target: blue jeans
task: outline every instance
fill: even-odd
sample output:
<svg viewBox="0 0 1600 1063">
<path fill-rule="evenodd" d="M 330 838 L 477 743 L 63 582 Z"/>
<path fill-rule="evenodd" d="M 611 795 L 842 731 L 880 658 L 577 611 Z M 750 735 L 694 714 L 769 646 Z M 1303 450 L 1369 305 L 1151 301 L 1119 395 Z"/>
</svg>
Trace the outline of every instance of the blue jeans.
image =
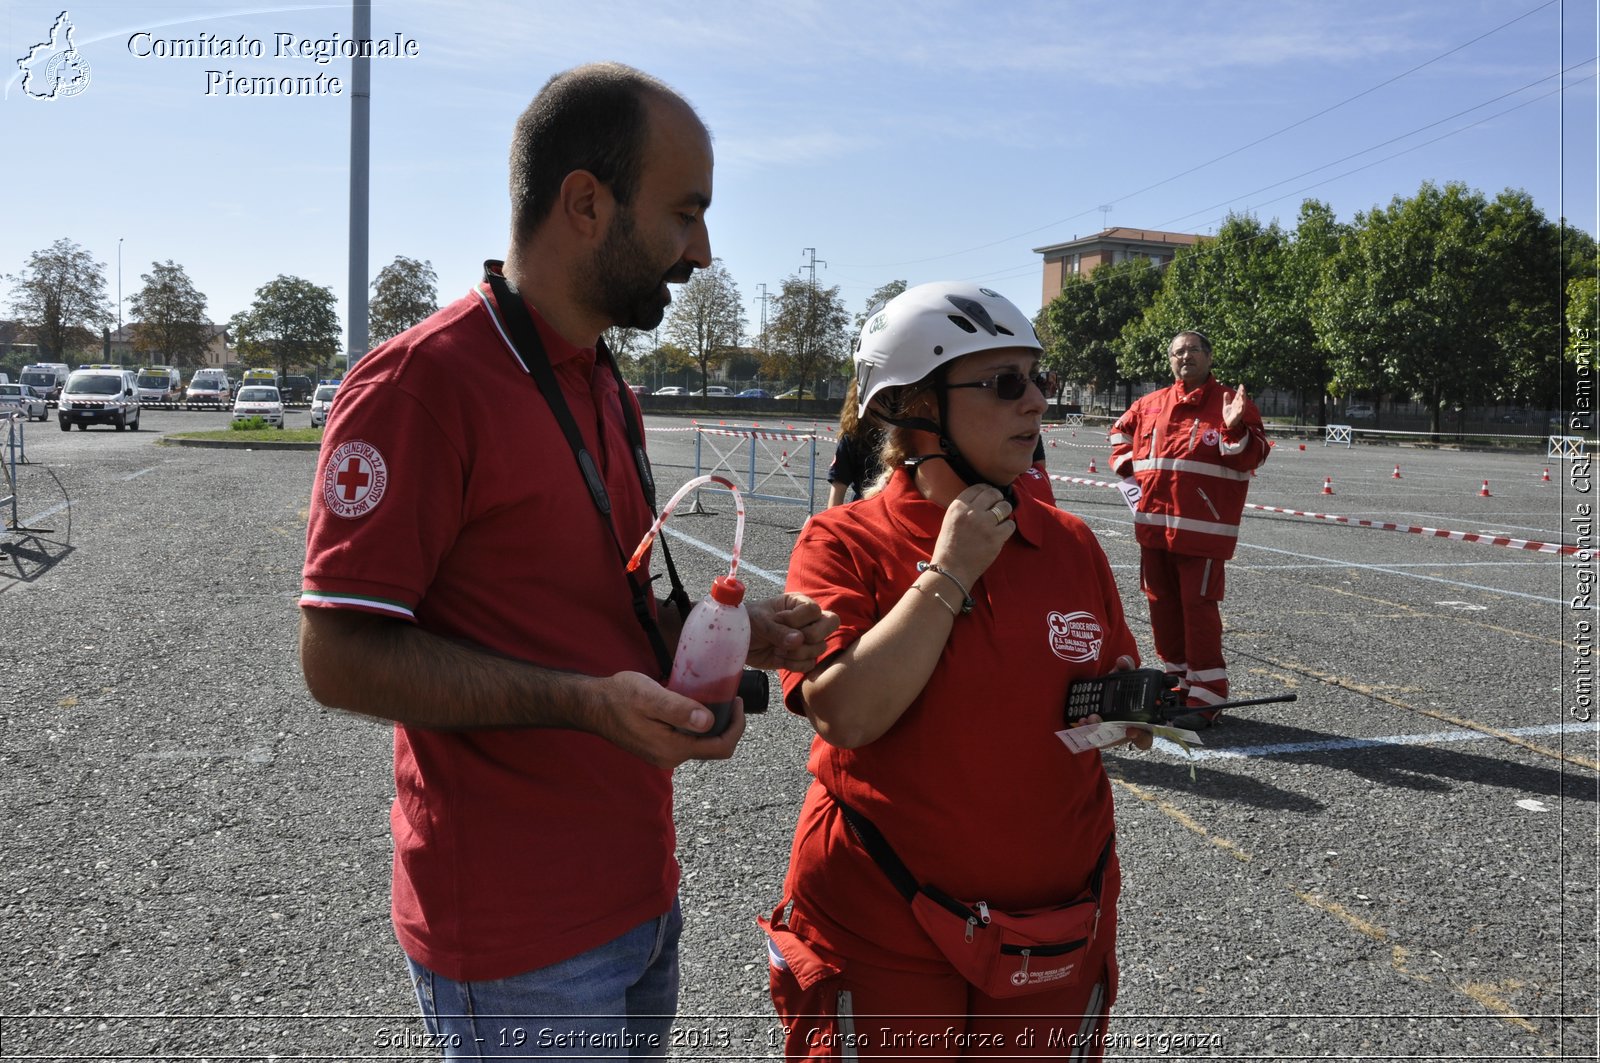
<svg viewBox="0 0 1600 1063">
<path fill-rule="evenodd" d="M 495 981 L 457 982 L 434 973 L 407 957 L 430 1045 L 442 1049 L 446 1059 L 475 1060 L 493 1058 L 554 1059 L 665 1059 L 679 988 L 678 945 L 682 922 L 677 901 L 670 911 L 609 942 L 571 958 L 526 973 Z"/>
</svg>

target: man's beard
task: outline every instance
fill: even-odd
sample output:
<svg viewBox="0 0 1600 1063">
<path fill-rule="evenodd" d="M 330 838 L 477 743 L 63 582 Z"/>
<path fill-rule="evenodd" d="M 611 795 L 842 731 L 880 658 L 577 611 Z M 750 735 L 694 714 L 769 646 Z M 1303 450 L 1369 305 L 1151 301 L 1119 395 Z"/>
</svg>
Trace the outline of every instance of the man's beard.
<svg viewBox="0 0 1600 1063">
<path fill-rule="evenodd" d="M 604 241 L 595 254 L 587 270 L 588 302 L 614 325 L 644 331 L 653 330 L 662 322 L 667 304 L 661 297 L 661 286 L 668 276 L 677 273 L 677 268 L 667 272 L 656 272 L 650 263 L 650 253 L 638 239 L 630 210 L 622 209 L 616 214 Z"/>
</svg>

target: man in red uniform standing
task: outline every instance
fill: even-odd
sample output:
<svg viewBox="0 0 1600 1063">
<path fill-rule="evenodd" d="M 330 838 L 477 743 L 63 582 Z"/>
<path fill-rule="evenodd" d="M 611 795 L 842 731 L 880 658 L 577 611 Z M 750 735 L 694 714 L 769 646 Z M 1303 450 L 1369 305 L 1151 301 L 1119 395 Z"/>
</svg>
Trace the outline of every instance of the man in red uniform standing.
<svg viewBox="0 0 1600 1063">
<path fill-rule="evenodd" d="M 729 758 L 744 728 L 739 711 L 724 734 L 710 737 L 711 712 L 661 685 L 684 617 L 625 574 L 626 554 L 650 526 L 652 493 L 638 409 L 600 337 L 610 325 L 654 329 L 670 300 L 669 288 L 712 262 L 705 218 L 712 194 L 711 139 L 693 109 L 665 84 L 620 64 L 590 64 L 552 77 L 518 121 L 511 154 L 512 242 L 506 263 L 488 262 L 483 285 L 361 358 L 344 380 L 330 414 L 311 503 L 301 606 L 301 658 L 309 690 L 320 703 L 394 722 L 393 921 L 429 1033 L 449 1058 L 665 1058 L 678 989 L 679 879 L 672 814 L 672 770 L 683 761 Z M 837 622 L 799 594 L 750 602 L 750 665 L 810 670 Z"/>
<path fill-rule="evenodd" d="M 1251 473 L 1266 460 L 1269 450 L 1260 415 L 1242 387 L 1228 390 L 1211 375 L 1212 347 L 1204 333 L 1185 330 L 1171 340 L 1168 357 L 1176 383 L 1136 401 L 1111 429 L 1111 466 L 1115 475 L 1135 478 L 1141 491 L 1134 517 L 1141 554 L 1141 587 L 1149 601 L 1155 648 L 1164 668 L 1186 692 L 1186 704 L 1197 710 L 1176 722 L 1191 728 L 1210 726 L 1220 711 L 1206 708 L 1226 700 L 1229 692 L 1219 607 L 1225 592 L 1224 562 L 1233 556 Z"/>
</svg>

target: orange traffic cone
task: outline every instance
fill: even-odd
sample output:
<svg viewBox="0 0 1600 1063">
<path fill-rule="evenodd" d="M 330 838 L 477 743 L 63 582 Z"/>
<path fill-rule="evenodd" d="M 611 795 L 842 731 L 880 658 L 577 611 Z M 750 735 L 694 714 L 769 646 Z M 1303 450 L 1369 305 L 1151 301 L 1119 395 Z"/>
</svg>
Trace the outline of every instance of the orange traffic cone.
<svg viewBox="0 0 1600 1063">
<path fill-rule="evenodd" d="M 1092 473 L 1096 473 L 1097 469 L 1093 458 L 1091 458 L 1086 472 Z"/>
<path fill-rule="evenodd" d="M 1492 497 L 1489 488 L 1488 482 L 1486 479 L 1482 481 L 1482 485 L 1477 497 Z"/>
<path fill-rule="evenodd" d="M 1321 494 L 1326 495 L 1333 495 L 1332 476 L 1327 476 L 1321 491 Z"/>
<path fill-rule="evenodd" d="M 1397 479 L 1403 478 L 1398 464 L 1396 464 L 1392 474 L 1392 478 Z"/>
<path fill-rule="evenodd" d="M 1543 474 L 1541 478 L 1541 482 L 1551 482 L 1548 466 L 1543 470 Z"/>
</svg>

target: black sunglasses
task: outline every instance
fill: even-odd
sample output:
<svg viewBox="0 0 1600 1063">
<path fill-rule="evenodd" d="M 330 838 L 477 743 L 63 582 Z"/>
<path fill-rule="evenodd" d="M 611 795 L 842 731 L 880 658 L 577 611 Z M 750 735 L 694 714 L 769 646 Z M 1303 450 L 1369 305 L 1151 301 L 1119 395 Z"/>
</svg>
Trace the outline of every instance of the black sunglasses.
<svg viewBox="0 0 1600 1063">
<path fill-rule="evenodd" d="M 948 389 L 971 388 L 992 389 L 997 399 L 1004 401 L 1015 401 L 1024 397 L 1028 383 L 1034 384 L 1047 399 L 1057 392 L 1057 376 L 1054 372 L 1038 371 L 1031 374 L 1012 372 L 1001 373 L 987 379 L 965 383 L 946 383 Z"/>
</svg>

